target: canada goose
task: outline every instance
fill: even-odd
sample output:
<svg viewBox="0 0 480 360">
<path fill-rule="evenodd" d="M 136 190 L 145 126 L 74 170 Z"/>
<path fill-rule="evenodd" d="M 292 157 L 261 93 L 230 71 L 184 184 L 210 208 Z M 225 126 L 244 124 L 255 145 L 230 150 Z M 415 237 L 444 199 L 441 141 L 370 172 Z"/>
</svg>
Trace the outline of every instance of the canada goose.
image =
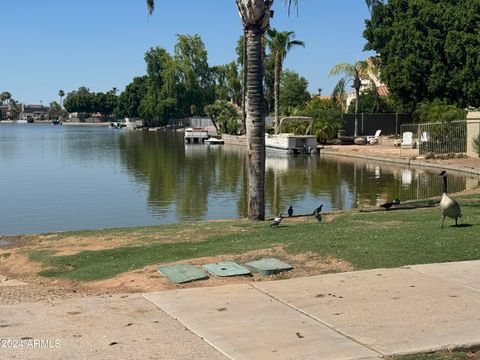
<svg viewBox="0 0 480 360">
<path fill-rule="evenodd" d="M 293 208 L 291 205 L 288 209 L 288 215 L 289 217 L 293 216 Z"/>
<path fill-rule="evenodd" d="M 273 222 L 269 225 L 271 226 L 269 227 L 276 226 L 280 225 L 281 222 L 283 217 L 282 215 L 284 214 L 280 213 L 278 217 L 274 218 Z"/>
<path fill-rule="evenodd" d="M 458 218 L 462 216 L 461 211 L 459 205 L 456 200 L 450 198 L 447 194 L 447 173 L 444 169 L 439 175 L 443 177 L 444 185 L 444 189 L 441 201 L 440 202 L 440 207 L 443 216 L 442 221 L 442 228 L 443 228 L 445 217 L 455 218 L 455 226 L 458 226 Z"/>
<path fill-rule="evenodd" d="M 321 213 L 323 205 L 324 204 L 320 205 L 317 209 L 316 208 L 312 215 L 319 221 L 321 221 L 322 220 Z"/>
<path fill-rule="evenodd" d="M 395 201 L 385 203 L 380 205 L 380 207 L 385 208 L 387 210 L 391 208 L 391 207 L 395 205 L 396 206 L 400 204 L 400 200 L 398 199 L 393 200 Z"/>
</svg>

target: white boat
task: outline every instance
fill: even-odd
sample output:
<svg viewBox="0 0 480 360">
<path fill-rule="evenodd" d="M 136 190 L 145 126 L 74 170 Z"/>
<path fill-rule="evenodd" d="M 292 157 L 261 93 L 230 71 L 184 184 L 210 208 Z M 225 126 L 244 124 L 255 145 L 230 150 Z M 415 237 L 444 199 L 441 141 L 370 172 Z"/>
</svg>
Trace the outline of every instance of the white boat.
<svg viewBox="0 0 480 360">
<path fill-rule="evenodd" d="M 291 154 L 298 154 L 300 153 L 313 154 L 317 153 L 317 137 L 309 134 L 313 125 L 313 119 L 309 117 L 283 117 L 280 121 L 275 130 L 275 134 L 266 134 L 265 145 L 267 149 L 274 149 L 284 151 Z M 289 133 L 278 133 L 284 121 L 308 121 L 309 125 L 305 135 L 297 135 Z"/>
<path fill-rule="evenodd" d="M 208 133 L 208 129 L 204 128 L 186 128 L 185 131 L 185 142 L 190 144 L 191 143 L 204 143 L 209 137 Z"/>
<path fill-rule="evenodd" d="M 224 144 L 224 140 L 217 138 L 211 137 L 205 140 L 204 141 L 205 144 L 214 145 L 222 145 Z"/>
</svg>

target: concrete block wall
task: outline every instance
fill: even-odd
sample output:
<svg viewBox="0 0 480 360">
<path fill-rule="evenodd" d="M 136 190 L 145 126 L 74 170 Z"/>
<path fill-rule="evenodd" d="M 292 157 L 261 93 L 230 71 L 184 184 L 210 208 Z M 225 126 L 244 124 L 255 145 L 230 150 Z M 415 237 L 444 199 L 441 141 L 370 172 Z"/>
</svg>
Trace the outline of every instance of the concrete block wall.
<svg viewBox="0 0 480 360">
<path fill-rule="evenodd" d="M 472 157 L 476 157 L 480 156 L 473 150 L 473 141 L 474 137 L 480 135 L 480 114 L 479 110 L 474 112 L 469 112 L 467 115 L 467 155 Z"/>
</svg>

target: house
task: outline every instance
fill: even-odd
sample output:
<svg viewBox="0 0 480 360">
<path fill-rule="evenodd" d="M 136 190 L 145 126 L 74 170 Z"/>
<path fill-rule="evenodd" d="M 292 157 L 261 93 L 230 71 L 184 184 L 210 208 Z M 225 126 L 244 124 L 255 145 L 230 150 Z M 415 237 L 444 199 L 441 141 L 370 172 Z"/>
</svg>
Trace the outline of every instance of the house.
<svg viewBox="0 0 480 360">
<path fill-rule="evenodd" d="M 373 84 L 377 89 L 377 91 L 380 96 L 388 96 L 389 93 L 387 85 L 382 82 L 379 77 L 379 73 L 373 70 L 375 66 L 373 62 L 372 58 L 368 58 L 366 61 L 369 65 L 369 69 L 367 75 L 363 78 L 361 80 L 360 93 L 372 88 Z M 356 93 L 353 89 L 353 91 L 346 93 L 346 109 L 349 109 L 350 103 L 356 99 Z"/>
<path fill-rule="evenodd" d="M 48 108 L 43 106 L 44 105 L 29 105 L 21 104 L 21 108 L 20 119 L 25 120 L 33 119 L 34 120 L 48 120 Z"/>
</svg>

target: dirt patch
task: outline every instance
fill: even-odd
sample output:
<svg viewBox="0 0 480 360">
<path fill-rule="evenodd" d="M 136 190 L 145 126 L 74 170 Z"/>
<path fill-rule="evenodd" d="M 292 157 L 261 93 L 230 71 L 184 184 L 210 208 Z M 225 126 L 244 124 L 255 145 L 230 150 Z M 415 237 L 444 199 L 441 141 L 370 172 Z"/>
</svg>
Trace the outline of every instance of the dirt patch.
<svg viewBox="0 0 480 360">
<path fill-rule="evenodd" d="M 353 267 L 348 262 L 332 258 L 323 258 L 313 253 L 297 254 L 289 254 L 280 246 L 271 248 L 253 251 L 238 255 L 225 255 L 213 257 L 205 257 L 171 263 L 167 263 L 148 266 L 142 269 L 126 273 L 121 274 L 111 279 L 103 280 L 89 283 L 88 286 L 94 289 L 107 289 L 113 292 L 143 292 L 160 291 L 185 288 L 219 286 L 222 285 L 274 280 L 310 276 L 325 273 L 352 271 Z M 222 278 L 211 275 L 209 279 L 185 284 L 177 285 L 173 284 L 159 273 L 157 270 L 160 265 L 191 264 L 200 265 L 211 263 L 226 261 L 234 261 L 241 264 L 262 258 L 265 257 L 275 257 L 292 265 L 294 269 L 290 271 L 284 272 L 267 277 L 256 274 L 249 276 Z"/>
<path fill-rule="evenodd" d="M 143 232 L 133 232 L 126 235 L 111 235 L 103 236 L 99 235 L 85 236 L 79 235 L 62 237 L 62 234 L 40 235 L 30 239 L 28 243 L 18 240 L 15 246 L 25 246 L 31 249 L 39 250 L 50 249 L 54 249 L 57 255 L 72 255 L 82 251 L 92 251 L 105 250 L 128 246 L 143 245 L 147 243 L 152 243 L 165 244 L 183 242 L 201 242 L 216 234 L 228 234 L 239 233 L 245 230 L 237 226 L 227 226 L 220 229 L 206 227 L 200 232 L 195 229 L 186 229 L 178 231 L 172 234 Z"/>
<path fill-rule="evenodd" d="M 7 279 L 16 279 L 28 282 L 27 286 L 4 287 L 0 286 L 0 304 L 14 304 L 22 302 L 31 302 L 92 295 L 119 293 L 127 293 L 160 291 L 185 288 L 206 287 L 262 281 L 267 281 L 309 276 L 325 273 L 350 271 L 354 269 L 348 262 L 328 257 L 321 257 L 314 253 L 294 254 L 287 253 L 282 246 L 248 252 L 238 255 L 226 255 L 211 257 L 205 257 L 177 262 L 151 265 L 134 271 L 120 274 L 114 278 L 91 282 L 83 282 L 61 279 L 40 278 L 35 274 L 42 269 L 38 263 L 30 262 L 26 256 L 19 254 L 11 254 L 11 262 L 6 260 L 0 263 L 0 273 Z M 156 270 L 161 265 L 168 265 L 189 263 L 197 265 L 225 261 L 234 261 L 240 264 L 266 257 L 275 257 L 292 265 L 293 270 L 266 277 L 255 274 L 248 276 L 222 278 L 211 275 L 207 280 L 178 285 L 173 284 Z"/>
</svg>

